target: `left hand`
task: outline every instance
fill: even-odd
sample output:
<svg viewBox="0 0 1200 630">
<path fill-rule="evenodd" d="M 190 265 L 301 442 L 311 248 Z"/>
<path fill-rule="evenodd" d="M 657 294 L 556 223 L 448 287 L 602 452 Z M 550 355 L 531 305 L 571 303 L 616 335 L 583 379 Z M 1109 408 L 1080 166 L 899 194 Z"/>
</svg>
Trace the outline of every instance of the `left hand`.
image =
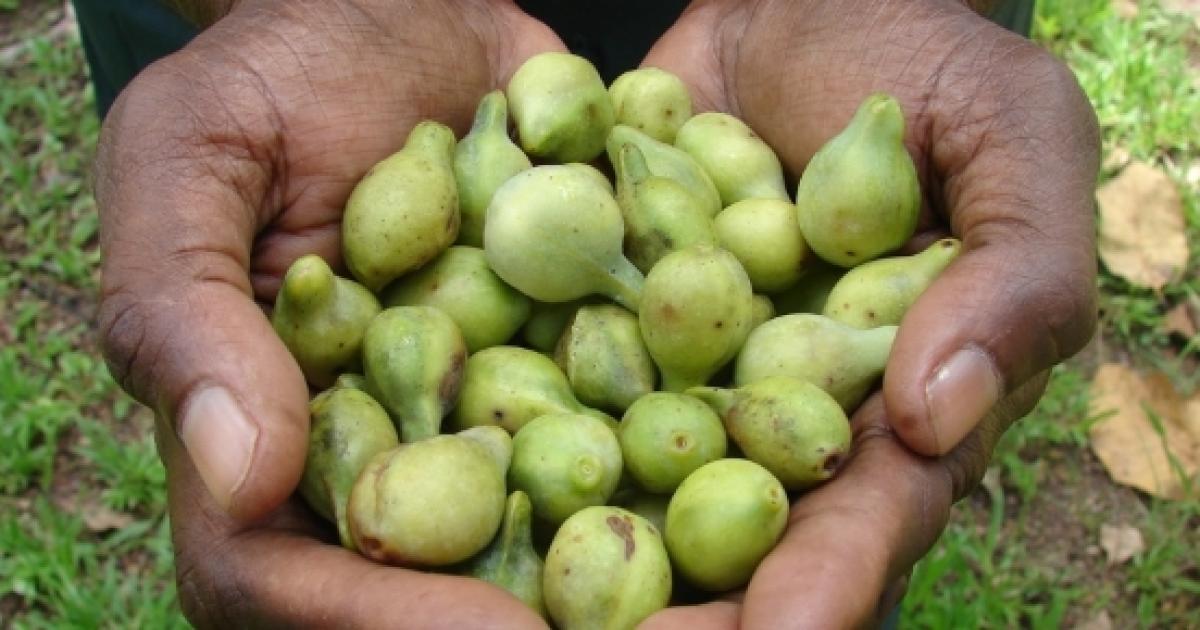
<svg viewBox="0 0 1200 630">
<path fill-rule="evenodd" d="M 916 164 L 925 197 L 916 245 L 950 232 L 963 241 L 964 251 L 907 313 L 893 348 L 880 396 L 873 397 L 854 416 L 856 435 L 852 456 L 835 481 L 804 496 L 793 508 L 789 529 L 747 587 L 739 622 L 748 627 L 850 627 L 877 622 L 880 597 L 930 548 L 946 524 L 951 504 L 978 484 L 998 437 L 1014 421 L 1032 409 L 1044 388 L 1049 368 L 1080 350 L 1093 334 L 1096 318 L 1093 190 L 1100 156 L 1095 114 L 1068 68 L 1036 45 L 985 20 L 960 0 L 842 0 L 697 0 L 652 50 L 644 63 L 677 73 L 691 86 L 698 110 L 724 110 L 744 120 L 773 147 L 788 171 L 798 175 L 817 149 L 845 125 L 862 99 L 883 90 L 898 98 L 908 118 L 906 145 Z M 674 608 L 649 621 L 652 628 L 674 626 L 670 619 L 699 612 Z"/>
</svg>

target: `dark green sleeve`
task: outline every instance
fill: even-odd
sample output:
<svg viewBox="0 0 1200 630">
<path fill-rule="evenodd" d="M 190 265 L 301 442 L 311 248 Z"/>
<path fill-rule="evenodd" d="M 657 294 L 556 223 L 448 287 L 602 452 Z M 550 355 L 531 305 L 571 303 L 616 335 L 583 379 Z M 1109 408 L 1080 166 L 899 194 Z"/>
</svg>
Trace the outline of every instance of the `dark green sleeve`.
<svg viewBox="0 0 1200 630">
<path fill-rule="evenodd" d="M 106 113 L 118 93 L 141 70 L 155 60 L 182 48 L 196 33 L 196 28 L 157 0 L 73 0 L 101 114 Z M 518 4 L 532 15 L 543 20 L 558 33 L 573 51 L 590 59 L 609 82 L 622 72 L 637 65 L 660 35 L 674 22 L 687 4 L 687 0 L 608 0 L 592 3 L 565 2 L 560 0 L 518 0 Z M 1004 0 L 992 13 L 992 19 L 1021 34 L 1028 35 L 1033 15 L 1034 0 Z"/>
</svg>

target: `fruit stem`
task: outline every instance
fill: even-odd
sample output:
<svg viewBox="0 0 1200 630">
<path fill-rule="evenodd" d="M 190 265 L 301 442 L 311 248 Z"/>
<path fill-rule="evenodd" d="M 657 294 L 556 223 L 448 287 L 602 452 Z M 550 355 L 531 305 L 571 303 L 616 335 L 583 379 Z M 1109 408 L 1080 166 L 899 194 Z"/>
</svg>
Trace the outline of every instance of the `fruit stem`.
<svg viewBox="0 0 1200 630">
<path fill-rule="evenodd" d="M 621 256 L 613 267 L 609 270 L 608 279 L 608 289 L 605 293 L 619 304 L 636 314 L 639 308 L 644 280 L 642 273 L 625 257 Z"/>
</svg>

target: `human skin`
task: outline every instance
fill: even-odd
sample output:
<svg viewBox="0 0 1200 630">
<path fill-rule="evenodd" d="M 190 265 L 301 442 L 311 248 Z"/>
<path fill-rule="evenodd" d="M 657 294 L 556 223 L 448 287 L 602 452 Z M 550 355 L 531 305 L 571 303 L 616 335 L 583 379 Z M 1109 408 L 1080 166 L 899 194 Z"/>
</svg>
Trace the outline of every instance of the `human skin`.
<svg viewBox="0 0 1200 630">
<path fill-rule="evenodd" d="M 104 258 L 100 325 L 106 356 L 122 386 L 158 412 L 158 442 L 166 467 L 181 603 L 197 626 L 296 625 L 495 627 L 537 627 L 544 623 L 508 594 L 479 581 L 378 566 L 317 537 L 324 531 L 292 493 L 302 470 L 308 425 L 308 387 L 259 306 L 271 302 L 289 262 L 312 251 L 338 263 L 340 207 L 363 172 L 398 147 L 413 124 L 430 117 L 465 132 L 478 98 L 503 84 L 523 59 L 562 46 L 557 37 L 506 1 L 229 0 L 193 8 L 200 24 L 225 14 L 184 50 L 151 66 L 124 92 L 105 122 L 95 176 Z M 699 111 L 716 108 L 740 116 L 775 148 L 788 170 L 796 174 L 869 91 L 891 91 L 909 113 L 909 142 L 927 195 L 918 247 L 950 230 L 964 241 L 964 253 L 912 309 L 898 337 L 883 389 L 855 415 L 855 448 L 839 478 L 796 502 L 787 534 L 740 596 L 701 607 L 672 609 L 651 620 L 650 627 L 842 627 L 875 621 L 880 600 L 937 538 L 953 501 L 977 484 L 998 435 L 1035 404 L 1050 366 L 1079 349 L 1094 327 L 1091 189 L 1098 159 L 1095 119 L 1067 69 L 1031 44 L 991 25 L 954 0 L 741 1 L 696 1 L 646 61 L 676 72 L 692 86 Z M 940 366 L 961 348 L 971 348 L 958 368 L 935 380 Z"/>
<path fill-rule="evenodd" d="M 1099 160 L 1099 137 L 1094 113 L 1069 69 L 1037 46 L 994 25 L 971 10 L 987 3 L 948 0 L 758 0 L 708 0 L 694 3 L 650 53 L 645 63 L 676 72 L 692 86 L 698 111 L 714 109 L 739 115 L 776 150 L 789 173 L 800 173 L 815 151 L 848 121 L 860 101 L 872 92 L 887 91 L 899 99 L 907 116 L 906 144 L 917 166 L 925 197 L 920 226 L 908 249 L 914 252 L 949 232 L 964 241 L 964 251 L 906 314 L 889 360 L 881 394 L 871 397 L 855 415 L 853 452 L 836 479 L 796 501 L 784 539 L 762 563 L 745 592 L 729 601 L 663 612 L 646 624 L 651 628 L 683 627 L 810 628 L 856 627 L 878 623 L 895 604 L 913 564 L 928 551 L 946 524 L 950 506 L 979 484 L 996 441 L 1009 425 L 1032 409 L 1043 392 L 1050 368 L 1080 350 L 1093 334 L 1096 320 L 1093 192 Z"/>
</svg>

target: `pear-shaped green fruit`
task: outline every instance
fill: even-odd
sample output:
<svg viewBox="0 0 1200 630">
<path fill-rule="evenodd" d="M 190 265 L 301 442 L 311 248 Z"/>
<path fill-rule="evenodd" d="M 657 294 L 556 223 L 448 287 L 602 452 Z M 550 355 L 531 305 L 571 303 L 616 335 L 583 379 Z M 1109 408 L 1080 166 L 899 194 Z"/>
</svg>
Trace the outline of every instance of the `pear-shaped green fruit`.
<svg viewBox="0 0 1200 630">
<path fill-rule="evenodd" d="M 809 381 L 832 396 L 847 413 L 852 412 L 883 373 L 898 328 L 893 325 L 867 330 L 857 329 L 819 315 L 795 314 L 775 318 L 751 332 L 737 359 L 735 371 L 735 383 L 741 387 L 774 376 L 789 376 Z"/>
<path fill-rule="evenodd" d="M 484 238 L 488 263 L 500 278 L 530 297 L 543 302 L 566 302 L 595 293 L 606 295 L 632 310 L 637 310 L 644 277 L 624 256 L 621 250 L 624 228 L 620 209 L 613 196 L 591 176 L 576 167 L 551 165 L 536 167 L 515 175 L 497 191 L 489 208 Z"/>
<path fill-rule="evenodd" d="M 647 277 L 640 318 L 642 336 L 661 373 L 663 390 L 680 392 L 689 387 L 703 384 L 739 351 L 750 330 L 753 296 L 750 282 L 737 259 L 726 251 L 708 246 L 696 246 L 667 255 L 659 262 Z"/>
<path fill-rule="evenodd" d="M 771 296 L 777 315 L 784 315 L 802 313 L 821 314 L 829 295 L 836 284 L 847 271 L 843 268 L 831 265 L 811 255 L 806 262 L 800 280 L 791 288 Z"/>
<path fill-rule="evenodd" d="M 789 490 L 806 489 L 832 477 L 849 451 L 852 431 L 845 413 L 834 399 L 818 387 L 806 381 L 784 375 L 767 378 L 737 389 L 702 387 L 689 389 L 687 393 L 703 400 L 719 413 L 730 437 L 748 458 L 766 468 Z"/>
<path fill-rule="evenodd" d="M 397 434 L 385 410 L 367 394 L 360 390 L 336 386 L 316 396 L 310 403 L 311 422 L 305 467 L 299 490 L 308 503 L 316 512 L 336 525 L 341 543 L 348 548 L 354 549 L 346 518 L 346 506 L 352 488 L 361 471 L 376 454 L 394 448 L 399 442 Z"/>
<path fill-rule="evenodd" d="M 387 308 L 371 322 L 364 340 L 364 364 L 369 391 L 377 395 L 399 429 L 403 442 L 414 442 L 439 434 L 442 419 L 454 404 L 461 384 L 463 368 L 467 353 L 461 334 L 452 320 L 440 310 L 425 305 Z"/>
<path fill-rule="evenodd" d="M 473 247 L 457 246 L 450 248 L 432 263 L 390 285 L 382 295 L 385 306 L 427 305 L 440 309 L 452 318 L 461 332 L 469 352 L 473 353 L 485 348 L 506 343 L 529 318 L 531 300 L 502 281 L 489 267 L 483 250 Z"/>
<path fill-rule="evenodd" d="M 853 267 L 902 246 L 914 234 L 921 203 L 919 184 L 914 164 L 904 145 L 905 121 L 899 103 L 887 94 L 874 94 L 864 101 L 847 127 L 822 147 L 813 157 L 803 174 L 798 187 L 796 202 L 800 226 L 807 243 L 824 260 L 843 267 Z"/>
<path fill-rule="evenodd" d="M 412 130 L 403 149 L 375 165 L 356 186 L 347 201 L 342 224 L 343 251 L 346 262 L 353 275 L 368 288 L 377 292 L 394 279 L 427 263 L 454 242 L 460 225 L 458 191 L 453 168 L 455 140 L 452 130 L 439 123 L 428 121 L 419 124 Z"/>
<path fill-rule="evenodd" d="M 610 194 L 615 195 L 615 188 L 613 183 L 607 175 L 591 164 L 585 163 L 574 162 L 563 164 L 563 166 L 574 169 L 580 173 L 586 175 L 591 178 L 598 184 L 602 186 Z"/>
<path fill-rule="evenodd" d="M 355 389 L 369 393 L 365 376 L 354 373 L 343 373 L 338 376 L 333 387 Z"/>
<path fill-rule="evenodd" d="M 898 325 L 909 308 L 937 277 L 957 256 L 962 248 L 958 239 L 948 238 L 937 241 L 922 252 L 916 255 L 875 260 L 850 270 L 834 287 L 824 307 L 824 314 L 833 319 L 858 328 L 870 328 L 886 325 Z"/>
<path fill-rule="evenodd" d="M 510 465 L 513 451 L 511 434 L 500 426 L 478 426 L 466 429 L 457 433 L 457 436 L 474 442 L 486 451 L 503 475 L 506 475 Z"/>
<path fill-rule="evenodd" d="M 511 78 L 506 91 L 521 146 L 530 155 L 554 162 L 588 162 L 604 151 L 605 140 L 614 122 L 612 104 L 602 79 L 593 65 L 586 58 L 563 52 L 546 52 L 531 57 L 520 66 Z"/>
<path fill-rule="evenodd" d="M 614 500 L 613 504 L 628 510 L 646 519 L 660 532 L 665 532 L 666 515 L 671 495 L 651 493 L 637 488 L 631 488 L 630 490 L 618 493 L 619 500 Z"/>
<path fill-rule="evenodd" d="M 298 259 L 289 267 L 277 296 L 272 316 L 272 325 L 299 365 L 308 381 L 317 387 L 327 387 L 333 383 L 338 372 L 358 369 L 361 363 L 362 340 L 368 324 L 380 311 L 380 304 L 369 291 L 355 282 L 335 276 L 326 262 L 317 255 L 307 255 Z"/>
<path fill-rule="evenodd" d="M 647 273 L 667 253 L 698 244 L 717 245 L 717 238 L 713 221 L 694 195 L 675 180 L 651 174 L 637 145 L 631 143 L 621 146 L 616 167 L 618 181 L 617 198 L 622 210 L 625 224 L 625 250 L 629 258 L 643 273 Z"/>
<path fill-rule="evenodd" d="M 535 513 L 539 518 L 558 523 L 585 507 L 605 504 L 615 491 L 622 471 L 621 449 L 615 434 L 605 423 L 591 416 L 574 413 L 553 413 L 533 419 L 517 432 L 513 440 L 513 457 L 508 476 L 510 487 L 529 493 Z"/>
<path fill-rule="evenodd" d="M 631 630 L 651 615 L 667 606 L 672 590 L 671 564 L 659 531 L 644 518 L 618 507 L 596 506 L 579 511 L 564 523 L 555 536 L 547 555 L 544 582 L 545 603 L 552 619 L 562 630 Z"/>
<path fill-rule="evenodd" d="M 350 532 L 359 551 L 371 559 L 390 564 L 414 567 L 433 567 L 450 565 L 466 560 L 480 551 L 493 539 L 503 517 L 506 492 L 504 479 L 491 456 L 477 442 L 452 435 L 439 435 L 377 454 L 366 466 L 353 487 L 348 507 Z"/>
<path fill-rule="evenodd" d="M 693 397 L 670 392 L 655 392 L 640 398 L 628 409 L 621 422 L 618 435 L 626 468 L 642 488 L 654 493 L 669 493 L 675 490 L 683 480 L 700 466 L 724 457 L 726 452 L 727 438 L 720 419 L 707 405 Z"/>
<path fill-rule="evenodd" d="M 624 72 L 609 86 L 609 93 L 612 100 L 616 123 L 633 127 L 661 142 L 673 144 L 680 128 L 692 115 L 691 95 L 686 85 L 676 75 L 656 67 L 644 67 Z"/>
<path fill-rule="evenodd" d="M 542 594 L 543 562 L 533 547 L 531 532 L 531 502 L 524 492 L 518 490 L 511 493 L 507 500 L 500 530 L 490 545 L 470 562 L 468 574 L 503 588 L 544 617 L 546 613 Z"/>
<path fill-rule="evenodd" d="M 496 190 L 513 175 L 532 167 L 530 160 L 508 136 L 508 115 L 507 102 L 503 92 L 498 90 L 485 95 L 478 106 L 471 129 L 456 147 L 454 159 L 454 170 L 460 202 L 461 224 L 457 243 L 482 248 L 486 210 Z"/>
<path fill-rule="evenodd" d="M 674 145 L 692 156 L 704 169 L 716 186 L 725 207 L 747 199 L 771 199 L 790 202 L 784 181 L 782 166 L 774 151 L 752 130 L 740 120 L 728 114 L 719 112 L 705 112 L 692 117 L 680 128 Z"/>
<path fill-rule="evenodd" d="M 580 308 L 560 339 L 554 359 L 567 377 L 578 400 L 589 406 L 624 411 L 638 398 L 654 390 L 657 377 L 656 367 L 642 340 L 637 316 L 617 305 L 588 305 Z"/>
<path fill-rule="evenodd" d="M 669 144 L 659 141 L 632 127 L 624 125 L 616 125 L 608 137 L 606 150 L 610 163 L 615 166 L 619 163 L 621 148 L 627 144 L 634 144 L 642 154 L 650 172 L 656 176 L 672 179 L 696 197 L 698 207 L 702 208 L 708 217 L 715 216 L 722 208 L 720 195 L 711 179 L 700 165 L 687 153 Z"/>
<path fill-rule="evenodd" d="M 748 199 L 732 204 L 715 217 L 715 230 L 721 247 L 734 254 L 742 264 L 755 290 L 764 293 L 775 293 L 789 289 L 800 279 L 804 265 L 810 255 L 797 223 L 795 207 L 790 202 L 773 199 Z"/>
<path fill-rule="evenodd" d="M 772 319 L 775 315 L 775 307 L 771 300 L 766 296 L 755 294 L 752 299 L 751 331 L 752 330 Z"/>
<path fill-rule="evenodd" d="M 533 418 L 552 413 L 584 413 L 584 408 L 574 396 L 567 378 L 551 358 L 529 349 L 510 346 L 496 346 L 476 353 L 467 360 L 459 400 L 450 417 L 452 425 L 459 428 L 494 425 L 502 427 L 513 435 Z"/>
<path fill-rule="evenodd" d="M 523 339 L 529 347 L 543 353 L 550 354 L 554 352 L 563 333 L 579 308 L 592 300 L 585 299 L 576 301 L 556 303 L 533 302 L 530 316 L 521 331 Z"/>
<path fill-rule="evenodd" d="M 761 465 L 742 459 L 724 459 L 709 463 L 697 470 L 680 485 L 668 506 L 665 541 L 675 568 L 695 586 L 713 592 L 730 590 L 746 584 L 759 563 L 774 546 L 785 528 L 789 507 L 787 495 L 779 481 Z"/>
</svg>

